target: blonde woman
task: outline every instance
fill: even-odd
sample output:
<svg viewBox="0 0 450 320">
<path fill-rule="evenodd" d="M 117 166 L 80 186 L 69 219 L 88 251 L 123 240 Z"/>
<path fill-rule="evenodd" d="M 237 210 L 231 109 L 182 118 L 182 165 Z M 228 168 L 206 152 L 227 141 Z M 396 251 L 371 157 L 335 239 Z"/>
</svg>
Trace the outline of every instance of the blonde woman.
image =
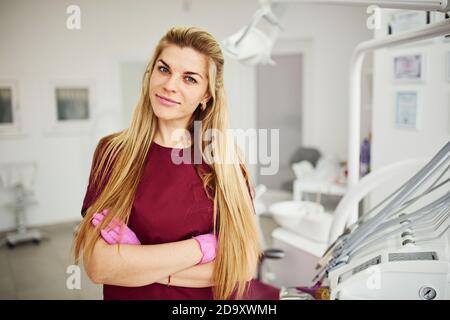
<svg viewBox="0 0 450 320">
<path fill-rule="evenodd" d="M 246 168 L 242 161 L 230 161 L 229 153 L 238 154 L 238 159 L 242 159 L 235 146 L 224 134 L 213 135 L 213 139 L 206 139 L 207 132 L 225 133 L 228 127 L 228 107 L 223 83 L 224 61 L 219 43 L 208 33 L 195 27 L 185 28 L 177 27 L 169 30 L 159 42 L 143 76 L 141 96 L 133 114 L 130 126 L 122 131 L 102 138 L 98 144 L 94 154 L 88 187 L 82 210 L 83 218 L 74 242 L 74 254 L 77 264 L 82 257 L 87 274 L 93 282 L 103 284 L 104 299 L 242 299 L 254 274 L 261 252 L 252 200 L 253 188 Z M 194 159 L 196 153 L 201 160 L 181 163 L 174 161 L 174 155 L 190 156 Z M 194 135 L 194 121 L 201 124 L 200 131 Z"/>
</svg>

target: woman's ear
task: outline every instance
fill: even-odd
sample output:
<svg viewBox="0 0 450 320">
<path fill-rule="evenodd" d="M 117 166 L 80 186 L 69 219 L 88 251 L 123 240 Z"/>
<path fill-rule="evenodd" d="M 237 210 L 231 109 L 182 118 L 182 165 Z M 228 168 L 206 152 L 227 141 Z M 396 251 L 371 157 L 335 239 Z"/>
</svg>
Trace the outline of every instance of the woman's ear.
<svg viewBox="0 0 450 320">
<path fill-rule="evenodd" d="M 201 103 L 205 104 L 206 106 L 206 103 L 210 100 L 211 96 L 209 92 L 207 91 L 204 96 Z"/>
<path fill-rule="evenodd" d="M 209 101 L 209 98 L 207 98 L 203 99 L 200 103 L 201 107 L 202 112 L 203 111 L 205 110 L 207 106 L 207 102 Z"/>
</svg>

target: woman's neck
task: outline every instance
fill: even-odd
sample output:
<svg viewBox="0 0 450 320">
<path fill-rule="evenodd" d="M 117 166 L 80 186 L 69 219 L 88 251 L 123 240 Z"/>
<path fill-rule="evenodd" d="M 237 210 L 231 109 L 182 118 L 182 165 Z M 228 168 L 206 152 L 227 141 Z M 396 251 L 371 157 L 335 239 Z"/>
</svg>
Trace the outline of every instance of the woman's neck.
<svg viewBox="0 0 450 320">
<path fill-rule="evenodd" d="M 164 121 L 158 121 L 158 128 L 156 132 L 153 140 L 158 144 L 166 147 L 175 148 L 185 148 L 190 147 L 192 143 L 190 135 L 186 129 L 182 126 L 178 126 L 173 124 L 170 124 Z"/>
</svg>

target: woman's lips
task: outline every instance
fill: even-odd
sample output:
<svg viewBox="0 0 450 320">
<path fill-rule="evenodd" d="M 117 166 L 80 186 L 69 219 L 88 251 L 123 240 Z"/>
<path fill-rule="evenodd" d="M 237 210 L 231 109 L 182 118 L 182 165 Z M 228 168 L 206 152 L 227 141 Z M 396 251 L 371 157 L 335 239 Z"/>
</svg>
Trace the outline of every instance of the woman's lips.
<svg viewBox="0 0 450 320">
<path fill-rule="evenodd" d="M 179 103 L 169 99 L 170 98 L 166 98 L 162 96 L 156 95 L 156 96 L 161 104 L 169 106 L 171 106 L 179 104 Z"/>
</svg>

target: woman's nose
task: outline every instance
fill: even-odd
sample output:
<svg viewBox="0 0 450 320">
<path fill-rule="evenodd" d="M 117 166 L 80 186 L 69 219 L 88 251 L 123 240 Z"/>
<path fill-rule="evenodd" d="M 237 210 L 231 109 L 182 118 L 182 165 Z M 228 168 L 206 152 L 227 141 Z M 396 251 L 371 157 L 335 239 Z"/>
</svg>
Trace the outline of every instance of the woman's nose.
<svg viewBox="0 0 450 320">
<path fill-rule="evenodd" d="M 171 76 L 167 78 L 166 82 L 164 84 L 164 88 L 168 91 L 176 91 L 178 86 L 178 81 L 176 76 L 172 75 Z"/>
</svg>

